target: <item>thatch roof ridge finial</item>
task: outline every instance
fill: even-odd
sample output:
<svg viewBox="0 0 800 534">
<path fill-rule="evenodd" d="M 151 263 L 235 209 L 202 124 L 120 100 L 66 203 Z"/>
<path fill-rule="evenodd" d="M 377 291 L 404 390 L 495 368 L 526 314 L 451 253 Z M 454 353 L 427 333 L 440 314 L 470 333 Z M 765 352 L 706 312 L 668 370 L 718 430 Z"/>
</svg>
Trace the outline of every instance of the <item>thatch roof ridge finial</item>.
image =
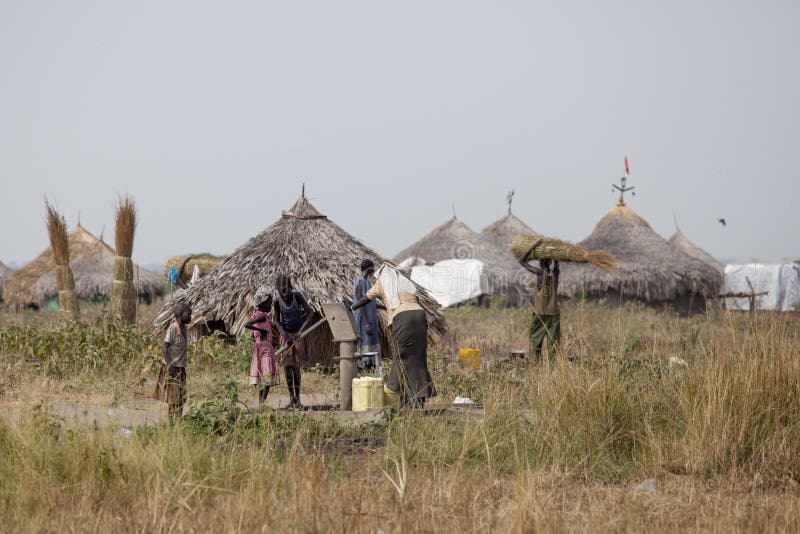
<svg viewBox="0 0 800 534">
<path fill-rule="evenodd" d="M 305 184 L 302 184 L 301 195 L 289 210 L 282 212 L 282 217 L 285 218 L 310 219 L 327 219 L 327 217 L 318 211 L 308 200 L 305 195 Z"/>
</svg>

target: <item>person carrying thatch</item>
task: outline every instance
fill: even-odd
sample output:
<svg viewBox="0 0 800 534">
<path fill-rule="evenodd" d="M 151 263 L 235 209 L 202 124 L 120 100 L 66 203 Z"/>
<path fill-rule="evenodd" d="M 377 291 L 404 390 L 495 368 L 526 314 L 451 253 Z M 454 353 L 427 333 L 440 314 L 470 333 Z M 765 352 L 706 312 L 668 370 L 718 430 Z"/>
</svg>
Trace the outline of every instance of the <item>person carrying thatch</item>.
<svg viewBox="0 0 800 534">
<path fill-rule="evenodd" d="M 187 304 L 179 302 L 173 306 L 174 320 L 168 328 L 163 344 L 163 361 L 160 369 L 154 394 L 155 398 L 169 404 L 168 412 L 170 420 L 177 420 L 182 414 L 186 393 L 187 334 L 187 325 L 191 322 L 192 312 L 191 307 Z"/>
<path fill-rule="evenodd" d="M 281 362 L 284 368 L 287 385 L 290 395 L 290 402 L 288 407 L 303 407 L 300 400 L 301 368 L 309 360 L 307 339 L 298 339 L 302 332 L 312 321 L 314 312 L 302 293 L 293 289 L 291 278 L 286 275 L 279 275 L 276 281 L 277 297 L 274 301 L 273 308 L 274 319 L 281 336 L 281 345 L 289 347 L 282 356 Z"/>
<path fill-rule="evenodd" d="M 356 310 L 363 307 L 378 297 L 382 300 L 388 312 L 388 324 L 394 344 L 393 364 L 387 382 L 387 387 L 400 395 L 401 400 L 407 407 L 424 408 L 425 399 L 437 395 L 427 365 L 427 336 L 428 324 L 425 312 L 419 304 L 416 286 L 388 263 L 384 263 L 375 275 L 377 279 L 375 285 L 367 291 L 366 295 L 352 305 L 351 309 Z"/>
<path fill-rule="evenodd" d="M 560 311 L 557 294 L 560 271 L 559 262 L 546 258 L 540 258 L 538 267 L 529 264 L 528 260 L 538 246 L 542 244 L 543 240 L 539 238 L 533 245 L 519 260 L 520 265 L 536 276 L 533 307 L 533 318 L 529 333 L 530 341 L 530 352 L 537 363 L 541 363 L 544 340 L 548 338 L 548 346 L 549 360 L 553 362 L 559 346 L 561 334 L 560 319 Z"/>
<path fill-rule="evenodd" d="M 363 369 L 380 368 L 381 364 L 378 312 L 377 304 L 373 301 L 354 311 L 354 318 L 359 331 L 358 352 L 363 354 L 367 353 L 376 355 L 373 357 L 369 356 L 360 358 L 359 367 Z M 365 296 L 372 286 L 369 279 L 375 272 L 375 266 L 373 260 L 365 259 L 360 264 L 361 274 L 354 283 L 353 296 L 353 302 L 358 302 Z"/>
<path fill-rule="evenodd" d="M 258 392 L 258 398 L 259 408 L 265 402 L 271 386 L 280 384 L 280 374 L 275 355 L 273 344 L 272 321 L 269 313 L 273 304 L 273 299 L 270 289 L 263 285 L 256 292 L 252 303 L 255 308 L 250 320 L 243 327 L 253 331 L 254 344 L 249 377 L 250 384 L 256 386 L 262 385 Z"/>
</svg>

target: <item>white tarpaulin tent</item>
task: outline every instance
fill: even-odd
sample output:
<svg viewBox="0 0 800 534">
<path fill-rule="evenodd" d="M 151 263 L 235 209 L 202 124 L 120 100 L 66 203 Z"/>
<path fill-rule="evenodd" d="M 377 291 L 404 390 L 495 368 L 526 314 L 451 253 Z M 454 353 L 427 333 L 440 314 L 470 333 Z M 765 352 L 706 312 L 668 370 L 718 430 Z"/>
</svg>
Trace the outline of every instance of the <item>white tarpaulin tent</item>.
<svg viewBox="0 0 800 534">
<path fill-rule="evenodd" d="M 748 278 L 756 293 L 767 291 L 767 295 L 755 297 L 757 309 L 783 311 L 796 311 L 800 305 L 800 265 L 792 264 L 769 264 L 751 263 L 749 264 L 730 264 L 725 266 L 723 293 L 750 293 L 751 289 L 747 282 Z M 749 310 L 749 298 L 729 298 L 725 301 L 727 309 L 742 310 Z"/>
<path fill-rule="evenodd" d="M 397 268 L 402 271 L 407 272 L 411 271 L 413 267 L 426 264 L 426 261 L 422 258 L 412 256 L 408 258 L 397 264 Z"/>
<path fill-rule="evenodd" d="M 442 260 L 431 266 L 422 265 L 413 267 L 411 274 L 411 279 L 427 290 L 434 299 L 443 307 L 449 307 L 469 300 L 488 293 L 488 278 L 485 264 L 479 260 L 469 259 Z"/>
</svg>

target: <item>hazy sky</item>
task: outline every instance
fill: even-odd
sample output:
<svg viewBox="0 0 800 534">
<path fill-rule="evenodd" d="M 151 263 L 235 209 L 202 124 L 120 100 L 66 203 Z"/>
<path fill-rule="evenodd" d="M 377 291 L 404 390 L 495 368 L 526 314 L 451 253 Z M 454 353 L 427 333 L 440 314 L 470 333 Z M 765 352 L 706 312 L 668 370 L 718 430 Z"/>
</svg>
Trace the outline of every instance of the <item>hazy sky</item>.
<svg viewBox="0 0 800 534">
<path fill-rule="evenodd" d="M 133 193 L 141 214 L 134 255 L 140 263 L 162 262 L 170 255 L 191 251 L 230 252 L 275 220 L 298 197 L 303 180 L 313 203 L 342 227 L 385 255 L 392 255 L 450 217 L 454 202 L 459 217 L 478 231 L 505 213 L 506 190 L 516 188 L 515 213 L 540 232 L 572 240 L 582 240 L 615 202 L 610 185 L 620 176 L 627 153 L 637 194 L 628 203 L 665 237 L 673 232 L 673 210 L 685 235 L 719 258 L 771 259 L 800 256 L 798 239 L 800 124 L 800 7 L 799 1 L 466 1 L 133 1 L 54 1 L 0 0 L 0 261 L 29 260 L 47 246 L 42 199 L 46 193 L 74 225 L 79 211 L 83 226 L 113 242 L 113 204 L 118 192 Z"/>
</svg>

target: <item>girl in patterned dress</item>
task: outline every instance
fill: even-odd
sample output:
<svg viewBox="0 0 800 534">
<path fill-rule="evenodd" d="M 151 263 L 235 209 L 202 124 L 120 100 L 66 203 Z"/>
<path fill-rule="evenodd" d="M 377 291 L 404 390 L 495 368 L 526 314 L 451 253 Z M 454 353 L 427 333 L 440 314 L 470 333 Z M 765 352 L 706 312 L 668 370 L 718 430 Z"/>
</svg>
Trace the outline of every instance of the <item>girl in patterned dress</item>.
<svg viewBox="0 0 800 534">
<path fill-rule="evenodd" d="M 272 306 L 272 295 L 268 288 L 260 287 L 256 292 L 253 303 L 255 308 L 250 320 L 243 327 L 253 331 L 254 344 L 249 377 L 250 384 L 256 386 L 262 385 L 258 392 L 259 408 L 265 402 L 271 386 L 280 384 L 280 375 L 274 352 L 273 343 L 272 322 L 269 312 Z"/>
</svg>

